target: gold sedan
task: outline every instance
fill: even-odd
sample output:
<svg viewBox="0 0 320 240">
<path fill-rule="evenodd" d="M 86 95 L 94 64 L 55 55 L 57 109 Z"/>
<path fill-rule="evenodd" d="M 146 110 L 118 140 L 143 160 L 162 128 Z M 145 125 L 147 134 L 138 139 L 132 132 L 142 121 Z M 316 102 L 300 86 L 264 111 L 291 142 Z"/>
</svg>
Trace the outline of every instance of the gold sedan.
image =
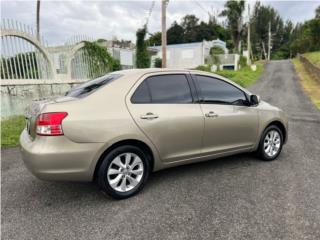
<svg viewBox="0 0 320 240">
<path fill-rule="evenodd" d="M 115 198 L 120 199 L 130 197 L 142 189 L 150 172 L 174 166 L 203 161 L 244 152 L 257 152 L 259 157 L 264 160 L 273 160 L 278 157 L 287 138 L 288 121 L 282 110 L 267 103 L 240 86 L 220 76 L 199 71 L 159 69 L 136 69 L 115 72 L 87 82 L 72 89 L 63 97 L 35 102 L 29 107 L 26 116 L 26 127 L 20 137 L 23 158 L 26 166 L 38 178 L 48 180 L 89 181 L 96 180 L 101 189 Z"/>
</svg>

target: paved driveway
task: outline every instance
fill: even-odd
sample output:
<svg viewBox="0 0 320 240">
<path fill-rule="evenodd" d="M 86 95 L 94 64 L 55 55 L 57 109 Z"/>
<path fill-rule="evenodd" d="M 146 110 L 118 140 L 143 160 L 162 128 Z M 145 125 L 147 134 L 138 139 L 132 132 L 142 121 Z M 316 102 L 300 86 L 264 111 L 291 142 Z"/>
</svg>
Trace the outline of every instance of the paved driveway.
<svg viewBox="0 0 320 240">
<path fill-rule="evenodd" d="M 278 160 L 271 162 L 259 161 L 249 154 L 239 155 L 227 158 L 165 170 L 153 174 L 142 193 L 130 199 L 122 201 L 115 201 L 100 194 L 93 184 L 85 183 L 49 183 L 35 179 L 26 169 L 22 163 L 18 149 L 7 149 L 2 151 L 2 196 L 2 239 L 9 239 L 255 239 L 320 239 L 320 114 L 303 93 L 292 65 L 289 61 L 277 61 L 267 65 L 265 73 L 250 90 L 261 95 L 263 99 L 283 108 L 290 117 L 290 127 L 289 140 Z"/>
</svg>

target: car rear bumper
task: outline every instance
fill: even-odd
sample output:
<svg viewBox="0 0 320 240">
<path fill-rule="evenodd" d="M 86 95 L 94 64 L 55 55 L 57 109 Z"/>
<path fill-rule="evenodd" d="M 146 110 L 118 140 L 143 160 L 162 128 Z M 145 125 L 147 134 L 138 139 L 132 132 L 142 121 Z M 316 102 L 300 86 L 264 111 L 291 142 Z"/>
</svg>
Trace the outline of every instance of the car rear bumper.
<svg viewBox="0 0 320 240">
<path fill-rule="evenodd" d="M 102 146 L 102 143 L 77 143 L 70 140 L 64 136 L 37 136 L 33 141 L 30 137 L 25 129 L 21 134 L 20 139 L 21 151 L 23 160 L 27 168 L 37 177 L 44 180 L 65 181 L 92 181 L 96 163 L 99 157 L 98 154 Z"/>
</svg>

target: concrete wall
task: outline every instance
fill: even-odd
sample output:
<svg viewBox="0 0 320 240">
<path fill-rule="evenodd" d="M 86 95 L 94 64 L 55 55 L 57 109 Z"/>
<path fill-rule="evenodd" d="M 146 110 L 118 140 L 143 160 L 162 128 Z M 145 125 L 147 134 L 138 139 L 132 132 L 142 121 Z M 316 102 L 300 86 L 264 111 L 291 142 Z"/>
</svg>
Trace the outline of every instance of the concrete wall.
<svg viewBox="0 0 320 240">
<path fill-rule="evenodd" d="M 53 84 L 49 85 L 32 85 L 10 86 L 1 86 L 1 119 L 6 118 L 10 116 L 17 115 L 23 115 L 26 107 L 34 100 L 46 98 L 54 96 L 59 96 L 63 95 L 70 90 L 73 85 L 71 84 Z"/>
</svg>

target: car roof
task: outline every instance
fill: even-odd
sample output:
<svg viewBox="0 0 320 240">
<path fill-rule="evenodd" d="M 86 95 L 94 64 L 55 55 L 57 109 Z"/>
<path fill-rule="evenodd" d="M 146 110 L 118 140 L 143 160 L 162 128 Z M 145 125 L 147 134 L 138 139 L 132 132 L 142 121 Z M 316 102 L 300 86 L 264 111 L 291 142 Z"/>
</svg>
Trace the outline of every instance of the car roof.
<svg viewBox="0 0 320 240">
<path fill-rule="evenodd" d="M 175 72 L 187 72 L 195 74 L 202 74 L 209 75 L 213 76 L 217 78 L 225 79 L 227 79 L 219 75 L 209 72 L 202 71 L 198 70 L 189 69 L 177 68 L 143 68 L 141 69 L 129 69 L 112 72 L 112 74 L 132 75 L 142 75 L 151 73 L 155 73 L 160 72 L 158 73 Z"/>
</svg>

